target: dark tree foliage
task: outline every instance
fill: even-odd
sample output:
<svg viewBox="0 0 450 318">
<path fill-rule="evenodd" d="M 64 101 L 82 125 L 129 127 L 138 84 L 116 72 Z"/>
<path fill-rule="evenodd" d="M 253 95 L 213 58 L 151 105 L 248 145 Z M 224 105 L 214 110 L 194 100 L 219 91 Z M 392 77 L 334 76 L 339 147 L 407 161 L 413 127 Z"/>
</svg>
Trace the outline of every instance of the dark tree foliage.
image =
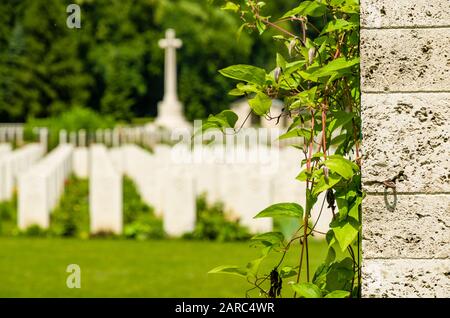
<svg viewBox="0 0 450 318">
<path fill-rule="evenodd" d="M 229 12 L 221 10 L 219 5 L 206 0 L 1 0 L 0 5 L 0 121 L 23 121 L 30 117 L 43 117 L 57 115 L 69 108 L 76 106 L 88 107 L 121 120 L 128 120 L 137 116 L 156 116 L 156 106 L 163 94 L 163 51 L 158 46 L 158 40 L 164 36 L 164 30 L 169 27 L 175 28 L 184 45 L 178 53 L 179 83 L 179 96 L 185 106 L 188 119 L 200 118 L 227 108 L 234 98 L 226 94 L 231 84 L 217 73 L 218 69 L 238 62 L 266 66 L 274 52 L 273 45 L 266 45 L 245 31 L 237 40 L 236 31 L 240 25 L 239 18 Z M 81 29 L 69 29 L 66 25 L 66 6 L 70 3 L 78 3 L 81 8 Z M 295 0 L 281 0 L 276 2 L 268 1 L 274 12 L 281 12 Z M 265 37 L 270 41 L 270 33 Z"/>
</svg>

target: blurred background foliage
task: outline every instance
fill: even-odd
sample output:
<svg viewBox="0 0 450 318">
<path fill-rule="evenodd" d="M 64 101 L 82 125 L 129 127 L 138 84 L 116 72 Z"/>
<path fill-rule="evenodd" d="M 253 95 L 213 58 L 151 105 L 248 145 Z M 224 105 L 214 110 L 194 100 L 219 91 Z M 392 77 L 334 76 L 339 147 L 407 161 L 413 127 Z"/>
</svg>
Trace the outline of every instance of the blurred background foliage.
<svg viewBox="0 0 450 318">
<path fill-rule="evenodd" d="M 222 1 L 192 0 L 1 0 L 0 5 L 0 122 L 19 122 L 34 118 L 56 117 L 75 106 L 89 108 L 103 115 L 107 114 L 114 120 L 133 122 L 135 117 L 151 117 L 156 115 L 156 106 L 163 96 L 163 80 L 164 52 L 158 46 L 158 40 L 163 37 L 166 28 L 174 28 L 184 44 L 178 53 L 179 96 L 185 107 L 186 116 L 190 119 L 207 117 L 209 113 L 216 113 L 228 107 L 234 97 L 227 95 L 232 83 L 219 75 L 217 70 L 233 64 L 251 64 L 269 68 L 273 67 L 275 52 L 269 31 L 262 40 L 255 34 L 242 33 L 238 40 L 236 33 L 240 25 L 239 18 L 230 12 L 221 10 Z M 66 25 L 66 7 L 70 2 L 81 5 L 81 29 L 69 29 Z M 280 15 L 295 4 L 295 0 L 267 1 L 267 12 Z"/>
</svg>

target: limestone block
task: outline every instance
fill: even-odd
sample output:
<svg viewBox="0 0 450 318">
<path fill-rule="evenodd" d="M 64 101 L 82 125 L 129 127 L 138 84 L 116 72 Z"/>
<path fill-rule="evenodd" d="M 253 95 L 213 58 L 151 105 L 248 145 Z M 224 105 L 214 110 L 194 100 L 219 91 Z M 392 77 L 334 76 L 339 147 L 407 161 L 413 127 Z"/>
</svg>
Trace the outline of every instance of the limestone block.
<svg viewBox="0 0 450 318">
<path fill-rule="evenodd" d="M 406 29 L 361 30 L 361 89 L 365 92 L 401 91 L 405 92 L 414 91 L 450 91 L 450 27 L 441 29 L 418 29 L 414 30 Z"/>
<path fill-rule="evenodd" d="M 448 0 L 398 0 L 394 1 L 390 0 L 361 0 L 361 27 L 366 28 L 410 27 L 450 26 L 450 4 Z"/>
<path fill-rule="evenodd" d="M 450 259 L 428 260 L 424 259 L 374 260 L 371 259 L 364 262 L 362 270 L 363 275 L 362 280 L 362 297 L 390 297 L 399 298 L 436 297 L 445 298 L 449 296 L 450 292 Z"/>
<path fill-rule="evenodd" d="M 397 195 L 396 200 L 391 192 L 386 197 L 382 195 L 368 195 L 363 202 L 363 252 L 364 258 L 450 258 L 450 195 Z M 386 208 L 386 199 L 391 206 L 396 208 Z"/>
<path fill-rule="evenodd" d="M 121 234 L 123 225 L 122 200 L 122 176 L 115 170 L 104 145 L 93 145 L 90 150 L 91 161 L 89 187 L 90 229 L 91 233 L 110 232 L 110 233 Z"/>
<path fill-rule="evenodd" d="M 397 181 L 397 192 L 450 192 L 450 160 L 448 142 L 450 135 L 450 126 L 446 118 L 450 104 L 450 93 L 422 93 L 420 94 L 362 94 L 362 120 L 364 124 L 363 139 L 363 161 L 362 173 L 364 190 L 372 192 L 384 192 L 384 186 L 373 182 L 391 179 L 401 171 L 405 172 L 403 177 Z"/>
<path fill-rule="evenodd" d="M 74 149 L 73 160 L 73 170 L 76 176 L 80 178 L 87 178 L 89 173 L 89 152 L 88 148 L 84 147 L 78 147 Z"/>
</svg>

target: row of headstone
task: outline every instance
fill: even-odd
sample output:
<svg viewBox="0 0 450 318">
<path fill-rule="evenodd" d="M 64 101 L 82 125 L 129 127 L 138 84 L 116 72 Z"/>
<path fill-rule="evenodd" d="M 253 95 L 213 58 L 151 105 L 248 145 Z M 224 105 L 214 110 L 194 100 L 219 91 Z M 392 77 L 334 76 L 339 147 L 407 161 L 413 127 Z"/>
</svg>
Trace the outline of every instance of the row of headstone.
<svg viewBox="0 0 450 318">
<path fill-rule="evenodd" d="M 179 236 L 194 229 L 196 220 L 196 195 L 194 177 L 191 172 L 192 167 L 185 165 L 171 165 L 171 148 L 164 145 L 159 145 L 155 147 L 153 154 L 135 145 L 128 145 L 119 149 L 122 153 L 120 162 L 118 159 L 119 153 L 116 149 L 112 155 L 116 158 L 116 163 L 126 175 L 133 179 L 144 201 L 148 204 L 154 207 L 157 215 L 162 216 L 164 229 L 169 236 Z"/>
<path fill-rule="evenodd" d="M 35 143 L 37 144 L 30 144 L 23 146 L 23 147 L 13 151 L 5 151 L 0 157 L 0 201 L 12 200 L 15 186 L 17 185 L 18 176 L 32 167 L 34 163 L 44 156 L 45 152 L 44 145 Z"/>
<path fill-rule="evenodd" d="M 59 143 L 64 145 L 68 143 L 78 147 L 87 147 L 91 144 L 103 144 L 109 147 L 118 147 L 122 145 L 135 144 L 151 149 L 159 145 L 172 144 L 183 144 L 194 142 L 196 146 L 206 143 L 212 142 L 217 145 L 237 146 L 241 145 L 250 148 L 261 145 L 272 147 L 285 147 L 295 144 L 303 144 L 303 137 L 284 139 L 278 139 L 285 131 L 279 127 L 258 128 L 250 127 L 244 127 L 233 133 L 224 134 L 219 131 L 210 131 L 199 134 L 201 125 L 201 121 L 196 121 L 194 129 L 197 133 L 192 137 L 192 131 L 185 130 L 178 132 L 173 132 L 166 130 L 159 129 L 155 126 L 120 127 L 112 129 L 99 129 L 94 132 L 88 132 L 83 130 L 68 132 L 65 130 L 59 130 Z M 41 140 L 45 138 L 41 136 Z"/>
<path fill-rule="evenodd" d="M 24 129 L 22 124 L 0 124 L 0 143 L 14 143 L 18 145 L 22 145 L 24 141 Z"/>
<path fill-rule="evenodd" d="M 155 146 L 153 153 L 133 144 L 107 149 L 104 145 L 96 144 L 88 148 L 84 147 L 74 148 L 68 145 L 61 145 L 56 151 L 69 147 L 71 151 L 67 161 L 70 166 L 67 171 L 74 171 L 78 176 L 90 178 L 90 212 L 92 233 L 109 232 L 118 234 L 122 233 L 122 175 L 126 174 L 133 179 L 144 201 L 155 208 L 155 212 L 163 218 L 164 229 L 169 236 L 179 236 L 194 229 L 196 218 L 196 196 L 206 192 L 211 203 L 219 201 L 223 202 L 228 215 L 232 219 L 238 219 L 254 233 L 272 230 L 272 222 L 271 218 L 253 219 L 257 213 L 272 204 L 282 202 L 297 202 L 304 206 L 305 202 L 305 189 L 303 184 L 295 179 L 299 171 L 300 152 L 293 148 L 272 149 L 265 147 L 247 149 L 243 147 L 228 149 L 221 147 L 202 147 L 191 150 L 184 147 Z M 59 166 L 58 161 L 48 159 L 56 156 L 54 151 L 37 165 L 32 168 L 33 183 L 42 182 L 43 174 L 36 171 L 52 171 L 41 166 Z M 18 190 L 29 193 L 28 202 L 49 202 L 41 198 L 48 195 L 44 187 L 29 186 L 28 190 L 23 182 Z M 321 232 L 327 232 L 332 213 L 326 207 L 316 228 Z M 37 224 L 48 226 L 48 214 L 53 205 L 49 204 L 38 213 L 43 219 Z M 312 222 L 315 223 L 320 211 L 320 204 L 312 213 Z M 29 221 L 23 221 L 22 226 L 31 225 Z M 62 193 L 56 190 L 56 198 Z M 32 198 L 40 195 L 41 199 Z"/>
<path fill-rule="evenodd" d="M 73 146 L 69 145 L 60 145 L 41 160 L 25 172 L 19 176 L 18 205 L 18 225 L 20 229 L 25 229 L 33 225 L 37 225 L 43 228 L 48 228 L 50 221 L 50 212 L 54 209 L 63 193 L 66 179 L 72 171 L 73 165 L 72 160 L 73 150 Z"/>
<path fill-rule="evenodd" d="M 90 147 L 90 168 L 89 191 L 90 227 L 90 231 L 95 234 L 102 233 L 108 233 L 121 234 L 123 225 L 123 211 L 122 176 L 115 168 L 110 158 L 106 146 L 97 144 Z"/>
<path fill-rule="evenodd" d="M 303 182 L 296 180 L 300 165 L 300 152 L 293 148 L 271 149 L 262 147 L 250 150 L 238 148 L 231 151 L 218 147 L 191 150 L 181 148 L 177 149 L 162 145 L 156 146 L 153 154 L 135 145 L 128 145 L 110 152 L 117 168 L 134 180 L 144 201 L 153 206 L 158 214 L 163 216 L 166 231 L 173 236 L 190 231 L 195 223 L 195 205 L 191 204 L 199 194 L 206 192 L 210 202 L 222 201 L 232 218 L 238 219 L 253 232 L 271 231 L 273 221 L 269 218 L 253 219 L 257 213 L 272 204 L 283 202 L 296 202 L 305 207 L 306 190 Z M 316 226 L 316 230 L 326 233 L 332 214 L 326 206 L 321 214 L 321 204 L 318 204 L 312 212 L 312 222 L 316 223 L 319 213 L 321 217 Z"/>
<path fill-rule="evenodd" d="M 94 132 L 90 133 L 85 130 L 72 131 L 62 130 L 59 131 L 59 144 L 65 144 L 69 143 L 74 146 L 83 147 L 89 146 L 91 144 L 103 144 L 109 147 L 118 147 L 124 144 L 133 143 L 143 145 L 147 147 L 151 147 L 156 144 L 161 140 L 164 139 L 163 135 L 168 133 L 151 128 L 151 127 L 138 126 L 136 127 L 120 127 L 112 129 L 98 129 Z M 169 139 L 170 135 L 164 138 Z"/>
</svg>

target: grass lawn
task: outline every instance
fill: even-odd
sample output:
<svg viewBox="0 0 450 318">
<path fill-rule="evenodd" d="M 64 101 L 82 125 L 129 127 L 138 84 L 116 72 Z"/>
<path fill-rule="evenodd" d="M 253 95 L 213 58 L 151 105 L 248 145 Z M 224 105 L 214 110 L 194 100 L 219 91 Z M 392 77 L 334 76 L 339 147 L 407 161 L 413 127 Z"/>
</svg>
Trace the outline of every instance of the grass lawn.
<svg viewBox="0 0 450 318">
<path fill-rule="evenodd" d="M 241 277 L 219 274 L 206 274 L 209 270 L 219 265 L 245 265 L 247 261 L 258 257 L 258 250 L 250 247 L 248 243 L 222 243 L 173 240 L 151 241 L 101 240 L 18 238 L 10 238 L 0 237 L 0 297 L 245 297 L 245 291 L 251 286 Z M 81 268 L 81 289 L 70 289 L 65 286 L 68 275 L 65 270 L 69 264 L 78 264 Z M 326 251 L 326 242 L 311 241 L 310 256 L 312 267 L 312 273 L 324 258 Z M 294 250 L 287 255 L 287 265 L 293 265 L 298 262 L 299 252 L 298 246 L 294 246 Z M 272 268 L 279 257 L 269 259 L 262 265 L 267 269 Z M 290 290 L 287 296 L 292 296 Z"/>
</svg>

